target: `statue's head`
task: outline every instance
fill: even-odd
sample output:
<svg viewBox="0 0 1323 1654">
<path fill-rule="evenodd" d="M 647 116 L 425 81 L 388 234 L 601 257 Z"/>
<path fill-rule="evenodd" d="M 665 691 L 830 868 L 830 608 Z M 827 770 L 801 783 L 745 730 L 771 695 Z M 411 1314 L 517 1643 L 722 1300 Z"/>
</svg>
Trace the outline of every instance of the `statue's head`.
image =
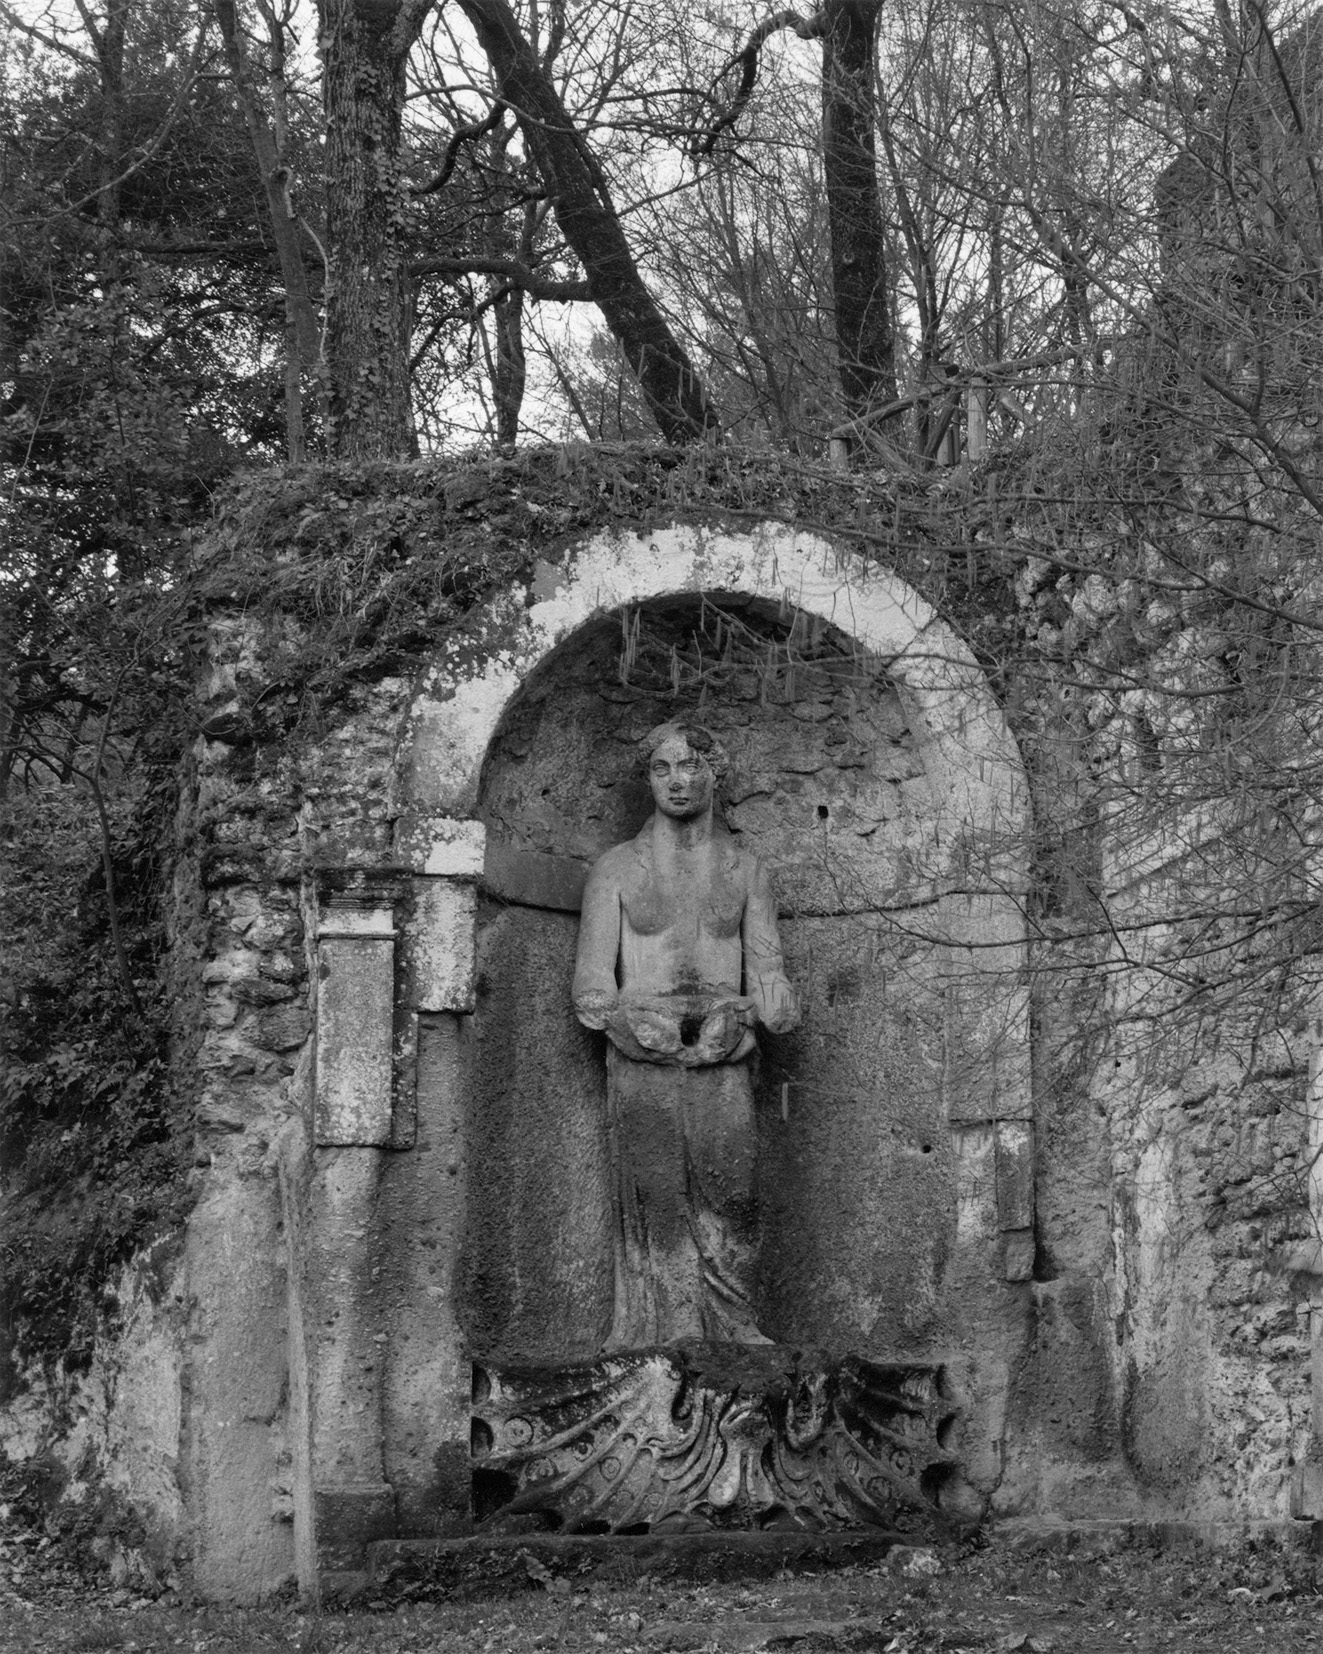
<svg viewBox="0 0 1323 1654">
<path fill-rule="evenodd" d="M 680 719 L 657 725 L 639 743 L 640 756 L 657 809 L 677 819 L 687 819 L 701 814 L 710 806 L 716 788 L 729 770 L 729 759 L 723 747 L 710 730 L 699 724 Z"/>
</svg>

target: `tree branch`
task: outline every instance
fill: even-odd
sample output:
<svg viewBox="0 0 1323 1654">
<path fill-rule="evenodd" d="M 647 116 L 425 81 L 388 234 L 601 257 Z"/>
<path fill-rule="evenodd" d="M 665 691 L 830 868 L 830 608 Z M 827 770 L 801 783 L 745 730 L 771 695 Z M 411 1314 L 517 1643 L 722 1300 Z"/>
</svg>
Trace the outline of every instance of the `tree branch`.
<svg viewBox="0 0 1323 1654">
<path fill-rule="evenodd" d="M 713 90 L 737 65 L 741 67 L 740 85 L 705 135 L 692 134 L 691 153 L 701 157 L 710 157 L 722 132 L 732 127 L 748 103 L 757 80 L 761 48 L 772 35 L 786 28 L 792 29 L 802 40 L 821 36 L 825 25 L 824 15 L 821 11 L 806 20 L 791 8 L 776 13 L 755 28 L 745 45 L 726 62 L 712 82 Z"/>
<path fill-rule="evenodd" d="M 453 173 L 461 147 L 467 143 L 472 143 L 492 132 L 500 122 L 507 109 L 505 102 L 497 100 L 491 111 L 483 120 L 458 127 L 452 135 L 438 172 L 430 181 L 411 190 L 413 197 L 422 197 L 439 191 L 444 188 Z"/>
<path fill-rule="evenodd" d="M 640 275 L 617 212 L 604 171 L 523 32 L 508 0 L 459 0 L 492 67 L 500 97 L 514 110 L 533 160 L 547 186 L 559 228 L 588 275 L 593 297 L 624 352 L 667 442 L 679 444 L 718 436 L 721 422 L 701 380 Z"/>
<path fill-rule="evenodd" d="M 436 256 L 413 261 L 409 264 L 409 274 L 416 278 L 432 274 L 449 275 L 481 274 L 497 276 L 539 302 L 591 302 L 594 296 L 588 281 L 556 281 L 540 277 L 522 261 L 493 258 Z"/>
<path fill-rule="evenodd" d="M 32 40 L 36 41 L 56 52 L 65 55 L 83 67 L 96 68 L 96 59 L 59 38 L 58 35 L 46 33 L 35 25 L 24 21 L 6 4 L 0 0 L 0 18 Z"/>
</svg>

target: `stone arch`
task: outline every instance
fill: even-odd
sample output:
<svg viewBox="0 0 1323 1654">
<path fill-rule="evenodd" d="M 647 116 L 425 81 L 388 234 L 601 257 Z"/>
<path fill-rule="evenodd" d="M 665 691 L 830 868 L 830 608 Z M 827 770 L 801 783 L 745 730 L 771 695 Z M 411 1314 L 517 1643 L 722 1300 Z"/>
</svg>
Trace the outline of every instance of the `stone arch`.
<svg viewBox="0 0 1323 1654">
<path fill-rule="evenodd" d="M 944 1039 L 941 1081 L 950 1175 L 941 1222 L 951 1235 L 940 1272 L 940 1311 L 919 1328 L 900 1328 L 901 1350 L 883 1348 L 892 1331 L 882 1313 L 841 1346 L 868 1360 L 897 1360 L 947 1372 L 965 1412 L 963 1463 L 971 1482 L 989 1494 L 1000 1480 L 1013 1368 L 1030 1335 L 1033 1234 L 1025 924 L 1028 796 L 1018 752 L 997 703 L 966 643 L 904 580 L 820 535 L 765 521 L 740 529 L 693 522 L 585 537 L 471 614 L 421 677 L 403 720 L 395 756 L 392 849 L 317 871 L 305 893 L 315 930 L 314 1037 L 294 1083 L 308 1088 L 309 1122 L 291 1121 L 272 1149 L 280 1174 L 288 1258 L 290 1403 L 296 1555 L 303 1585 L 360 1566 L 367 1539 L 469 1523 L 474 1346 L 464 1320 L 472 1048 L 477 1042 L 475 958 L 486 833 L 479 811 L 484 762 L 504 716 L 530 677 L 584 630 L 625 606 L 713 593 L 802 610 L 853 636 L 897 685 L 925 764 L 929 943 L 945 959 L 937 999 Z M 856 1232 L 874 1222 L 879 1203 L 835 1201 Z M 902 1238 L 911 1251 L 929 1239 L 916 1224 Z M 827 1131 L 825 1153 L 850 1160 Z"/>
<path fill-rule="evenodd" d="M 421 874 L 416 912 L 433 939 L 413 945 L 430 962 L 414 974 L 441 984 L 417 1009 L 471 1011 L 477 881 L 483 873 L 485 828 L 477 816 L 484 761 L 501 721 L 529 678 L 585 627 L 628 605 L 705 592 L 791 605 L 847 633 L 882 663 L 898 688 L 921 749 L 933 798 L 921 877 L 931 909 L 930 935 L 946 949 L 944 1095 L 955 1173 L 957 1272 L 966 1280 L 1026 1280 L 1032 1269 L 1032 1109 L 1029 1089 L 1027 955 L 1023 907 L 1028 843 L 1028 789 L 1013 736 L 971 649 L 919 594 L 896 574 L 815 533 L 765 521 L 740 530 L 700 523 L 596 534 L 570 546 L 556 563 L 538 562 L 528 582 L 493 599 L 469 625 L 469 646 L 454 647 L 424 671 L 403 729 L 398 774 L 397 861 Z"/>
<path fill-rule="evenodd" d="M 792 604 L 849 633 L 885 662 L 913 708 L 941 796 L 940 813 L 994 832 L 1007 848 L 1021 842 L 1028 797 L 1015 740 L 969 647 L 919 594 L 890 570 L 866 562 L 821 536 L 777 523 L 761 523 L 741 532 L 683 523 L 639 532 L 599 534 L 571 547 L 560 564 L 539 563 L 527 588 L 515 588 L 489 603 L 472 625 L 472 649 L 453 651 L 426 671 L 408 716 L 398 770 L 407 831 L 425 815 L 471 820 L 487 748 L 506 708 L 532 670 L 582 625 L 615 608 L 669 595 L 720 591 Z M 1002 857 L 998 881 L 1007 892 L 1021 889 L 1023 876 L 1012 855 Z"/>
<path fill-rule="evenodd" d="M 310 1270 L 307 1420 L 317 1421 L 308 1464 L 326 1533 L 352 1522 L 428 1521 L 435 1504 L 467 1511 L 472 1343 L 465 1325 L 469 1083 L 465 1068 L 478 1003 L 475 961 L 486 830 L 478 814 L 485 758 L 503 719 L 526 682 L 581 632 L 625 606 L 712 593 L 798 608 L 855 637 L 896 684 L 923 757 L 932 803 L 927 819 L 930 939 L 946 960 L 938 1002 L 946 1031 L 941 1081 L 950 1177 L 941 1313 L 908 1340 L 908 1359 L 942 1361 L 966 1410 L 964 1465 L 978 1487 L 996 1486 L 1013 1359 L 1026 1337 L 1027 1294 L 1033 1251 L 1026 943 L 1023 907 L 1029 799 L 1018 752 L 999 707 L 967 645 L 907 583 L 820 535 L 769 522 L 739 530 L 698 523 L 588 536 L 477 611 L 421 677 L 401 727 L 395 767 L 394 842 L 390 863 L 321 903 L 313 1139 L 325 1157 L 309 1198 Z M 381 1309 L 373 1258 L 387 1258 L 391 1286 Z M 334 1313 L 316 1308 L 331 1293 Z"/>
</svg>

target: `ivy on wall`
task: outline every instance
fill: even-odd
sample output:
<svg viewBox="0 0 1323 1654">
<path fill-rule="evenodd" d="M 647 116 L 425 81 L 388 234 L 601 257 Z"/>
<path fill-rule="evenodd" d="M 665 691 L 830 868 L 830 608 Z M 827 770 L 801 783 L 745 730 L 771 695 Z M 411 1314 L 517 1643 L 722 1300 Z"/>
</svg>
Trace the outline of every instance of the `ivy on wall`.
<svg viewBox="0 0 1323 1654">
<path fill-rule="evenodd" d="M 1002 636 L 1013 607 L 1004 569 L 975 556 L 976 520 L 987 513 L 964 491 L 934 498 L 926 482 L 844 476 L 823 466 L 785 463 L 784 456 L 724 449 L 661 450 L 643 446 L 573 445 L 459 466 L 434 463 L 303 469 L 282 479 L 255 477 L 235 485 L 197 567 L 194 590 L 205 608 L 261 615 L 268 628 L 261 675 L 249 678 L 251 734 L 311 715 L 350 684 L 414 668 L 476 606 L 571 539 L 608 528 L 698 517 L 739 531 L 768 518 L 832 533 L 867 556 L 883 557 L 942 608 L 959 613 L 984 635 L 985 654 Z"/>
<path fill-rule="evenodd" d="M 162 892 L 168 881 L 168 822 L 175 791 L 174 765 L 145 763 L 111 821 L 111 868 L 126 963 L 137 989 L 130 1004 L 110 936 L 108 887 L 97 827 L 85 790 L 53 787 L 17 792 L 8 808 L 11 902 L 5 920 L 4 1064 L 0 1074 L 0 1159 L 5 1167 L 0 1395 L 13 1379 L 12 1357 L 60 1359 L 69 1372 L 87 1365 L 98 1332 L 115 1314 L 114 1288 L 120 1267 L 149 1243 L 178 1229 L 187 1210 L 192 1121 L 176 1104 L 169 1063 L 168 1001 L 159 973 L 163 945 Z"/>
<path fill-rule="evenodd" d="M 333 725 L 363 685 L 413 672 L 437 650 L 476 646 L 474 610 L 569 542 L 598 530 L 693 518 L 739 530 L 770 518 L 829 535 L 908 579 L 973 646 L 1020 739 L 1039 792 L 1032 927 L 1061 963 L 1062 994 L 1098 969 L 1138 969 L 1096 879 L 1099 812 L 1121 808 L 1155 825 L 1214 809 L 1221 837 L 1215 876 L 1192 871 L 1172 893 L 1160 969 L 1188 1028 L 1208 1028 L 1252 986 L 1257 1017 L 1278 1027 L 1311 995 L 1318 912 L 1309 824 L 1323 789 L 1314 743 L 1319 711 L 1311 594 L 1312 525 L 1226 458 L 1182 450 L 1180 470 L 1141 417 L 1083 452 L 1061 434 L 967 470 L 845 475 L 768 452 L 581 445 L 469 462 L 313 467 L 241 477 L 230 485 L 192 559 L 122 647 L 123 706 L 158 708 L 156 737 L 124 741 L 108 788 L 110 856 L 104 855 L 86 789 L 69 786 L 15 793 L 9 832 L 17 900 L 7 920 L 7 1065 L 0 1087 L 6 1194 L 2 1293 L 23 1353 L 86 1358 L 118 1267 L 148 1240 L 181 1224 L 189 1203 L 188 1008 L 164 972 L 164 892 L 179 851 L 172 818 L 190 744 L 200 730 L 260 763 Z M 260 644 L 240 658 L 229 710 L 202 726 L 190 699 L 211 627 L 255 622 Z M 1090 984 L 1060 1074 L 1086 1073 L 1104 1029 Z M 132 1006 L 111 940 L 116 913 L 139 1007 Z"/>
</svg>

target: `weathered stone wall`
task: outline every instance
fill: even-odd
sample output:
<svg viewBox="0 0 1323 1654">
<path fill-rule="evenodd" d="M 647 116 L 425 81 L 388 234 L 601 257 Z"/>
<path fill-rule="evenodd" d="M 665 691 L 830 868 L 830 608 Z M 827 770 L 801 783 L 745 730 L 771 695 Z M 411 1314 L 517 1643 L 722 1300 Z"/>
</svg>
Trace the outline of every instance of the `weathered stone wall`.
<svg viewBox="0 0 1323 1654">
<path fill-rule="evenodd" d="M 296 1515 L 300 1504 L 311 1527 L 311 1477 L 307 1440 L 314 1431 L 327 1462 L 355 1455 L 339 1414 L 362 1403 L 380 1408 L 379 1386 L 369 1380 L 339 1406 L 310 1417 L 308 1361 L 328 1323 L 351 1314 L 356 1272 L 380 1272 L 375 1258 L 362 1261 L 344 1237 L 362 1222 L 361 1211 L 306 1222 L 312 1190 L 338 1186 L 335 1150 L 315 1165 L 308 1146 L 314 1110 L 317 937 L 322 900 L 353 899 L 363 869 L 389 866 L 392 854 L 391 780 L 397 728 L 408 687 L 400 677 L 352 687 L 336 717 L 290 741 L 253 741 L 241 711 L 268 687 L 271 651 L 283 638 L 250 621 L 219 619 L 196 756 L 196 809 L 184 830 L 197 869 L 207 922 L 201 976 L 206 992 L 198 1056 L 199 1188 L 187 1249 L 193 1339 L 213 1354 L 189 1388 L 187 1429 L 197 1584 L 208 1595 L 243 1598 L 266 1594 L 313 1564 L 297 1554 Z M 381 1006 L 387 1064 L 394 1044 L 390 995 Z M 356 1341 L 373 1346 L 375 1321 Z M 367 1479 L 384 1481 L 378 1462 Z"/>
<path fill-rule="evenodd" d="M 727 815 L 777 869 L 791 972 L 810 1000 L 802 1033 L 767 1045 L 762 1082 L 766 1311 L 785 1338 L 948 1358 L 967 1403 L 974 1477 L 1001 1515 L 1274 1517 L 1312 1514 L 1311 1289 L 1307 1064 L 1313 1029 L 1280 1013 L 1267 980 L 1229 1015 L 1195 1016 L 1164 970 L 1161 935 L 1110 941 L 1097 921 L 1098 892 L 1124 893 L 1136 922 L 1162 910 L 1172 869 L 1136 843 L 1190 845 L 1180 800 L 1158 799 L 1141 823 L 1110 783 L 1127 760 L 1123 736 L 1055 682 L 1044 639 L 1073 624 L 1080 650 L 1118 621 L 1081 577 L 1003 586 L 998 686 L 1035 790 L 1031 883 L 1005 882 L 1010 822 L 987 819 L 983 760 L 967 746 L 968 793 L 889 659 L 853 646 L 845 609 L 796 635 L 792 678 L 775 652 L 798 622 L 798 595 L 750 607 L 719 582 L 711 588 L 751 630 L 731 657 L 697 599 L 608 598 L 599 624 L 568 626 L 560 651 L 520 653 L 526 615 L 558 603 L 565 556 L 609 513 L 723 525 L 719 499 L 665 500 L 646 469 L 609 496 L 560 477 L 462 478 L 392 505 L 388 477 L 363 510 L 402 526 L 352 601 L 314 598 L 297 549 L 309 518 L 336 510 L 318 495 L 276 523 L 270 593 L 210 570 L 213 645 L 180 827 L 176 937 L 179 1099 L 197 1114 L 197 1201 L 176 1283 L 149 1336 L 178 1448 L 126 1473 L 126 1490 L 179 1538 L 204 1593 L 242 1599 L 354 1565 L 364 1540 L 386 1532 L 463 1532 L 467 1523 L 467 1357 L 476 1351 L 590 1353 L 610 1300 L 599 1050 L 566 1011 L 579 884 L 595 853 L 638 827 L 645 798 L 631 771 L 632 739 L 676 708 L 696 709 L 728 737 L 735 763 Z M 428 687 L 486 675 L 503 686 L 491 721 Z M 1035 938 L 1026 979 L 1006 917 L 1023 907 Z M 845 558 L 863 507 L 846 493 L 837 519 Z M 423 725 L 454 771 L 412 759 Z M 1032 999 L 1032 1074 L 1019 1032 L 1025 988 Z M 1032 1082 L 1032 1120 L 998 1105 Z M 969 798 L 978 830 L 947 835 Z M 832 481 L 813 496 L 828 534 Z M 903 573 L 922 589 L 924 560 L 907 554 Z M 979 633 L 974 584 L 960 628 Z"/>
<path fill-rule="evenodd" d="M 663 715 L 698 702 L 733 750 L 728 820 L 764 853 L 780 882 L 789 959 L 809 1006 L 804 1033 L 769 1045 L 763 1067 L 766 1313 L 783 1338 L 876 1355 L 945 1358 L 969 1394 L 982 1486 L 994 1488 L 1010 1347 L 1024 1336 L 997 1229 L 1028 1234 L 1028 1213 L 999 1214 L 997 1174 L 1006 1158 L 988 1082 L 953 1082 L 951 1029 L 969 1016 L 951 990 L 974 979 L 951 963 L 970 897 L 953 874 L 961 777 L 928 775 L 938 753 L 867 646 L 819 620 L 780 665 L 797 613 L 727 600 L 725 694 L 702 663 L 681 664 L 704 607 L 698 597 L 617 614 L 573 637 L 510 701 L 474 800 L 486 855 L 456 882 L 449 873 L 463 844 L 398 758 L 412 688 L 395 672 L 354 688 L 319 726 L 267 744 L 229 740 L 262 690 L 245 678 L 263 651 L 258 622 L 221 636 L 199 758 L 199 865 L 210 917 L 201 1117 L 215 1174 L 202 1195 L 201 1304 L 224 1298 L 206 1271 L 223 1235 L 241 1232 L 258 1265 L 285 1250 L 287 1303 L 243 1301 L 252 1354 L 194 1400 L 207 1424 L 257 1444 L 250 1369 L 301 1327 L 303 1376 L 306 1448 L 281 1442 L 293 1487 L 277 1516 L 306 1507 L 322 1571 L 351 1566 L 361 1541 L 390 1531 L 452 1531 L 467 1521 L 467 1360 L 475 1353 L 587 1355 L 599 1342 L 609 1289 L 610 1245 L 600 1050 L 567 1013 L 579 886 L 592 857 L 641 822 L 634 740 Z M 233 1551 L 226 1471 L 200 1524 L 199 1574 L 210 1590 L 232 1589 L 218 1558 Z M 484 892 L 467 984 L 446 929 L 476 877 Z M 268 1537 L 270 1572 L 292 1565 L 290 1532 L 235 1501 L 241 1519 Z M 621 684 L 621 620 L 636 629 L 623 654 L 668 657 L 689 683 L 648 681 L 658 662 L 634 660 L 635 684 Z M 951 1089 L 979 1100 L 952 1137 Z M 924 718 L 954 716 L 934 688 Z M 500 632 L 473 659 L 503 659 Z M 218 1457 L 202 1435 L 197 1448 L 214 1478 Z M 1001 1375 L 988 1387 L 973 1376 L 987 1361 Z M 445 766 L 446 731 L 427 736 Z M 972 1022 L 964 1059 L 982 1054 Z"/>
</svg>

